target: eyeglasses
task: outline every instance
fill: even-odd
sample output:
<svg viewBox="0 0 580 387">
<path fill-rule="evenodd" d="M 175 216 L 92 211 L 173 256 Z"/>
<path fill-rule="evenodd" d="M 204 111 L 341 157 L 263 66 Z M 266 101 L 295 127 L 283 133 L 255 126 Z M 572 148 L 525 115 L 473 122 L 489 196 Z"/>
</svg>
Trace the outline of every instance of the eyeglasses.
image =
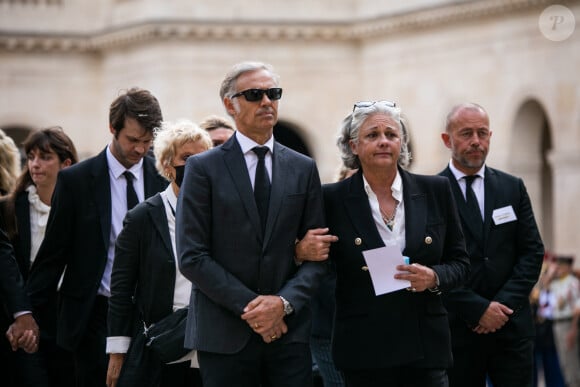
<svg viewBox="0 0 580 387">
<path fill-rule="evenodd" d="M 381 104 L 392 108 L 396 107 L 396 103 L 391 101 L 383 100 L 379 100 L 381 101 L 361 101 L 354 104 L 353 108 L 353 112 L 358 108 L 367 108 L 372 106 L 376 104 Z"/>
<path fill-rule="evenodd" d="M 256 102 L 262 100 L 264 94 L 266 94 L 269 99 L 273 101 L 281 99 L 282 95 L 282 88 L 271 88 L 267 89 L 248 89 L 237 93 L 231 96 L 231 98 L 235 98 L 243 95 L 247 101 L 252 102 Z"/>
</svg>

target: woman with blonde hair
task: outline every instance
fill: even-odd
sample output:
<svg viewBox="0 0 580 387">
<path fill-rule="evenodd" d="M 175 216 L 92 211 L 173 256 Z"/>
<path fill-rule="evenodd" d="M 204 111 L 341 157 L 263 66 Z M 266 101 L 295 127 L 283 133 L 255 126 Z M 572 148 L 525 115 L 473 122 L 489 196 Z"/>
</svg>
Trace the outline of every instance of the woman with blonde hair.
<svg viewBox="0 0 580 387">
<path fill-rule="evenodd" d="M 157 171 L 170 182 L 166 190 L 137 205 L 126 215 L 123 228 L 117 239 L 111 282 L 111 296 L 109 300 L 107 350 L 110 355 L 107 376 L 107 387 L 135 386 L 200 387 L 201 381 L 195 351 L 184 351 L 184 355 L 172 361 L 164 362 L 153 349 L 146 345 L 144 332 L 163 319 L 188 306 L 192 283 L 179 273 L 175 242 L 175 210 L 186 160 L 190 156 L 212 148 L 212 140 L 207 132 L 188 120 L 182 120 L 177 122 L 164 122 L 159 130 L 155 132 L 154 149 Z"/>
<path fill-rule="evenodd" d="M 12 138 L 6 135 L 4 131 L 0 128 L 0 196 L 8 194 L 13 187 L 20 172 L 20 153 Z"/>
</svg>

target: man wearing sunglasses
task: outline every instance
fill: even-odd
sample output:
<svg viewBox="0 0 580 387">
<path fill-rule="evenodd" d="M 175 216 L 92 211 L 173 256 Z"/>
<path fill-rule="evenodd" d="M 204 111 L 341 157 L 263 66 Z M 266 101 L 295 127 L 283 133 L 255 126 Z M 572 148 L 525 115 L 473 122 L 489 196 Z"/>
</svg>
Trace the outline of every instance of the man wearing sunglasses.
<svg viewBox="0 0 580 387">
<path fill-rule="evenodd" d="M 177 210 L 177 245 L 181 272 L 193 282 L 190 319 L 187 324 L 186 346 L 197 349 L 204 387 L 231 386 L 312 386 L 311 357 L 308 343 L 310 332 L 310 315 L 309 300 L 320 278 L 327 271 L 326 262 L 305 262 L 298 265 L 294 258 L 295 242 L 301 239 L 308 230 L 324 226 L 321 185 L 316 165 L 313 160 L 276 142 L 272 136 L 282 92 L 277 76 L 269 65 L 252 62 L 236 64 L 221 83 L 220 96 L 227 112 L 234 120 L 238 131 L 222 146 L 188 158 Z"/>
</svg>

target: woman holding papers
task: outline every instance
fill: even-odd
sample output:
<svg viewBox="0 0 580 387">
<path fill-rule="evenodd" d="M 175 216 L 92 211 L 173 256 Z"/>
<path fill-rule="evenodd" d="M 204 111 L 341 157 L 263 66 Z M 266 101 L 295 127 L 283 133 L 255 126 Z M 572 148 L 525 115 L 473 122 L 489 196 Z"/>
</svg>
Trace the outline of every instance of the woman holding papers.
<svg viewBox="0 0 580 387">
<path fill-rule="evenodd" d="M 335 364 L 342 371 L 348 387 L 399 386 L 447 386 L 447 368 L 452 367 L 451 344 L 446 311 L 442 305 L 440 293 L 461 285 L 468 276 L 469 264 L 459 220 L 448 180 L 435 176 L 421 176 L 404 171 L 410 160 L 408 148 L 408 135 L 401 119 L 400 109 L 390 101 L 358 102 L 342 124 L 338 145 L 343 161 L 348 168 L 360 168 L 352 177 L 324 187 L 327 224 L 330 233 L 339 237 L 331 246 L 329 256 L 336 266 L 337 277 L 336 294 L 336 310 L 332 343 Z M 316 243 L 307 237 L 297 245 L 297 257 L 307 256 L 303 249 Z M 390 268 L 399 273 L 389 278 L 381 277 L 376 265 L 381 269 Z M 365 255 L 380 256 L 384 262 L 366 262 Z M 400 290 L 378 291 L 386 282 Z M 404 264 L 403 256 L 409 257 L 409 264 Z"/>
</svg>

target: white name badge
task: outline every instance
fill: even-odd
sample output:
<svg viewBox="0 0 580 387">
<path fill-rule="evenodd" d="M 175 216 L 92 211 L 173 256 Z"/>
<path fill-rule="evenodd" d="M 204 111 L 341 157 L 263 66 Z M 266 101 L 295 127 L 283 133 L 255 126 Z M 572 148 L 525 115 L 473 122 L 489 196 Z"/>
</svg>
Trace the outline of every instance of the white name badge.
<svg viewBox="0 0 580 387">
<path fill-rule="evenodd" d="M 494 222 L 495 225 L 498 225 L 514 221 L 518 220 L 517 219 L 517 218 L 514 211 L 512 206 L 510 205 L 508 206 L 496 209 L 493 211 L 492 218 Z"/>
</svg>

